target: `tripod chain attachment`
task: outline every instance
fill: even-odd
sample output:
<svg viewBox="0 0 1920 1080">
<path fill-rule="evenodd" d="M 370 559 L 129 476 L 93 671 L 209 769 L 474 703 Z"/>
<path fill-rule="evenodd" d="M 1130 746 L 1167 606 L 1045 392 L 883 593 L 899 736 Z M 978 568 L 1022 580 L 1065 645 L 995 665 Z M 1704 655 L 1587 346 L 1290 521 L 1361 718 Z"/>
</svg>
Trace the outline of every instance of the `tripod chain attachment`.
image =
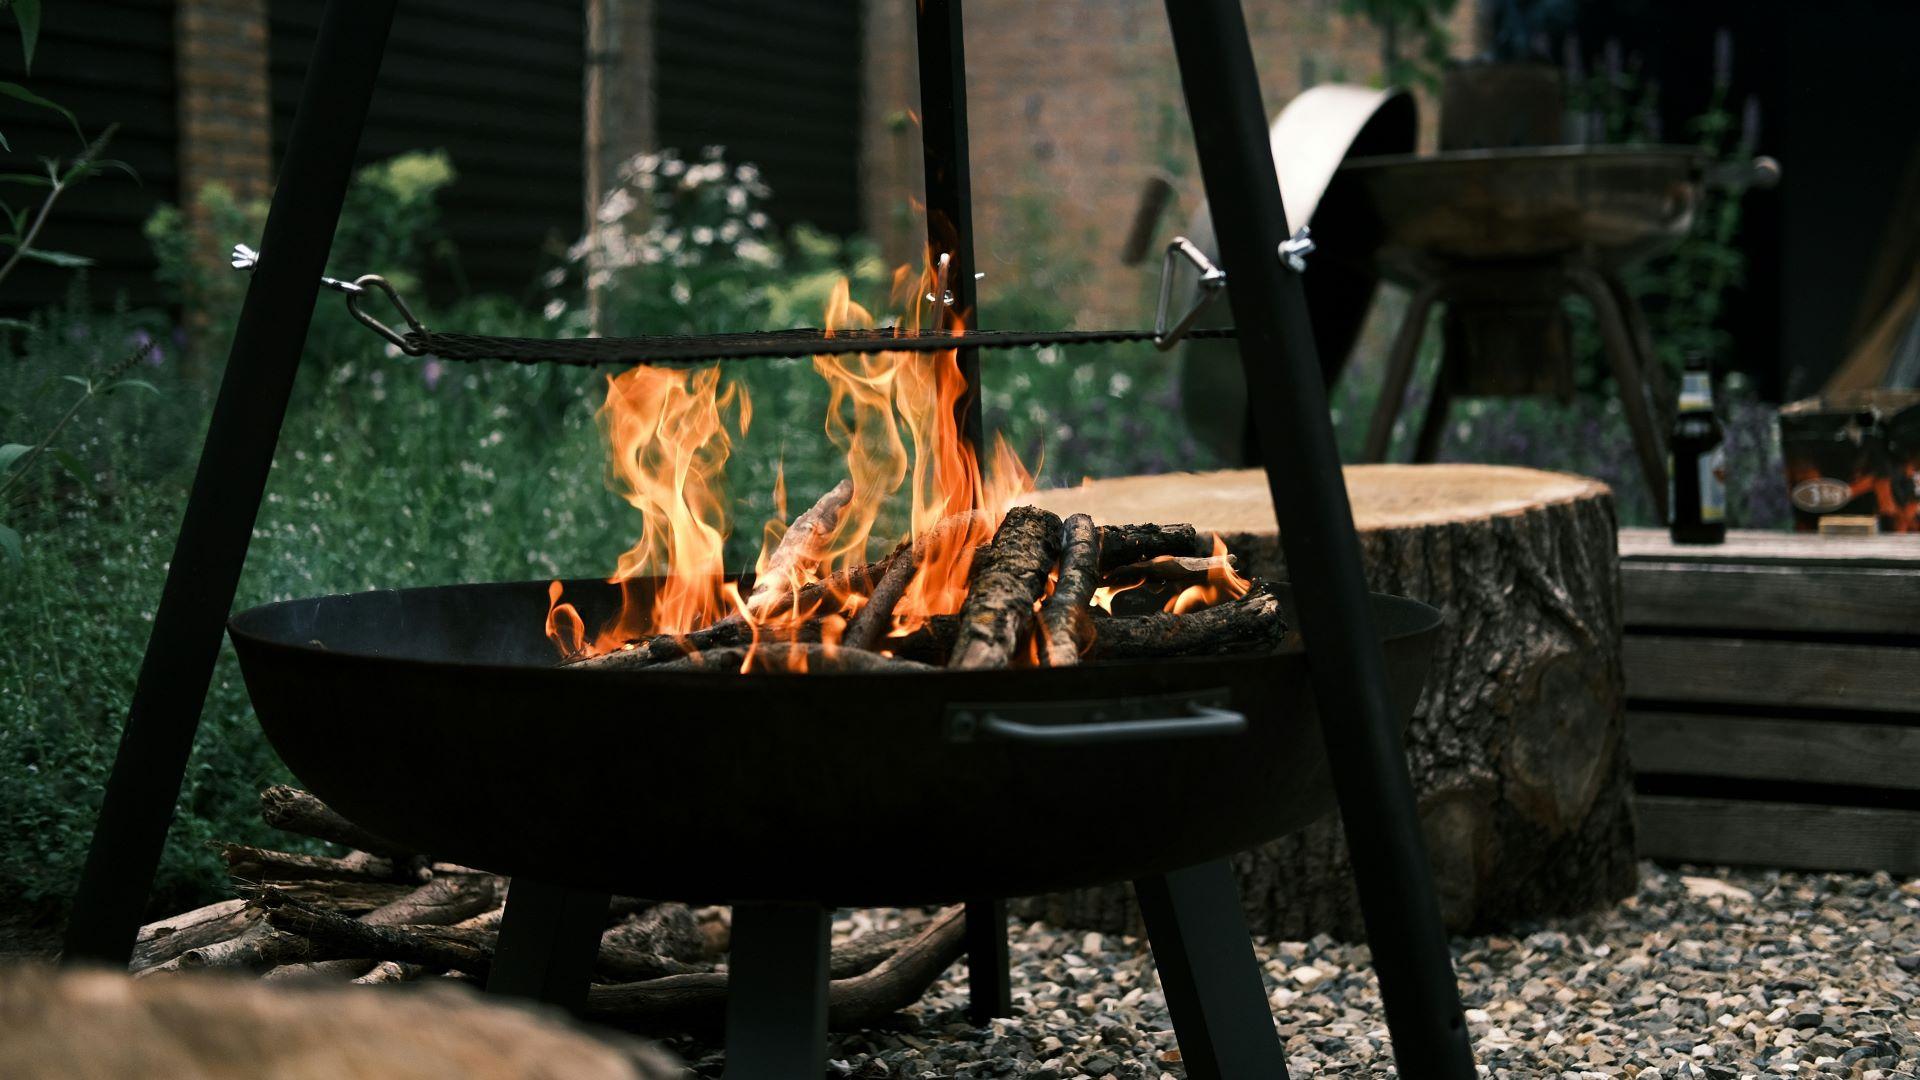
<svg viewBox="0 0 1920 1080">
<path fill-rule="evenodd" d="M 384 294 L 415 335 L 424 337 L 428 331 L 388 280 L 378 274 L 367 274 L 350 282 L 322 275 L 320 282 L 321 286 L 345 294 L 347 308 L 354 318 L 374 331 L 405 354 L 416 356 L 424 354 L 425 350 L 363 309 L 361 303 L 371 288 Z M 257 268 L 262 254 L 243 242 L 234 246 L 231 253 L 231 265 L 235 270 L 249 272 Z"/>
<path fill-rule="evenodd" d="M 1154 344 L 1162 351 L 1170 350 L 1191 332 L 1197 319 L 1218 296 L 1226 283 L 1226 274 L 1186 237 L 1178 236 L 1167 244 L 1163 261 L 1153 337 Z M 1180 258 L 1186 259 L 1199 273 L 1199 294 L 1188 311 L 1170 326 L 1169 320 L 1176 265 Z M 1277 254 L 1287 268 L 1298 274 L 1306 270 L 1306 256 L 1316 249 L 1309 227 L 1303 226 L 1292 236 L 1279 244 Z"/>
</svg>

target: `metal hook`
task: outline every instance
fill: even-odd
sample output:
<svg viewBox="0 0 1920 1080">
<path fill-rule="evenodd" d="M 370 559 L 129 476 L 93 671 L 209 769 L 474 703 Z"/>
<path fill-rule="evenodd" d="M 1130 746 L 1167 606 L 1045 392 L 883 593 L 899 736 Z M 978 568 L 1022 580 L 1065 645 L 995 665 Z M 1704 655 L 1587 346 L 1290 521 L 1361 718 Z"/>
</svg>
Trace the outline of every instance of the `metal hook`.
<svg viewBox="0 0 1920 1080">
<path fill-rule="evenodd" d="M 1226 274 L 1183 235 L 1170 241 L 1165 250 L 1154 328 L 1154 343 L 1160 351 L 1169 350 L 1185 336 L 1205 309 L 1219 294 L 1226 282 Z M 1172 327 L 1168 326 L 1176 260 L 1184 256 L 1200 273 L 1199 284 L 1201 291 L 1191 308 Z"/>
<path fill-rule="evenodd" d="M 424 348 L 411 343 L 403 336 L 361 308 L 360 301 L 370 288 L 377 289 L 385 294 L 391 304 L 401 315 L 413 333 L 423 336 L 429 332 L 389 282 L 381 275 L 369 274 L 356 279 L 348 293 L 347 306 L 350 314 L 408 355 L 417 356 L 426 353 Z"/>
<path fill-rule="evenodd" d="M 1285 265 L 1297 273 L 1304 272 L 1306 268 L 1306 256 L 1316 250 L 1316 243 L 1312 240 L 1309 226 L 1304 225 L 1287 240 L 1281 242 L 1278 246 L 1278 254 Z"/>
</svg>

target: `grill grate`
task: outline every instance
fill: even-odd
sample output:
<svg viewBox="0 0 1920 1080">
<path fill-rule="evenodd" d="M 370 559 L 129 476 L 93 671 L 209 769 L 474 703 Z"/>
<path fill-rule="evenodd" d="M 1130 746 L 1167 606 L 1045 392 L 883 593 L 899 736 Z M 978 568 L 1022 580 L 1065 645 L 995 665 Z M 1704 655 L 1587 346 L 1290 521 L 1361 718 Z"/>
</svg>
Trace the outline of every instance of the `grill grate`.
<svg viewBox="0 0 1920 1080">
<path fill-rule="evenodd" d="M 894 351 L 932 352 L 963 348 L 1006 348 L 1150 341 L 1156 336 L 1151 330 L 976 331 L 957 334 L 942 330 L 846 330 L 829 333 L 817 328 L 696 336 L 665 335 L 616 338 L 542 339 L 410 330 L 403 337 L 405 351 L 452 361 L 500 361 L 588 366 L 645 363 L 686 363 L 707 361 Z M 1196 338 L 1232 337 L 1233 329 L 1192 329 L 1186 336 Z"/>
</svg>

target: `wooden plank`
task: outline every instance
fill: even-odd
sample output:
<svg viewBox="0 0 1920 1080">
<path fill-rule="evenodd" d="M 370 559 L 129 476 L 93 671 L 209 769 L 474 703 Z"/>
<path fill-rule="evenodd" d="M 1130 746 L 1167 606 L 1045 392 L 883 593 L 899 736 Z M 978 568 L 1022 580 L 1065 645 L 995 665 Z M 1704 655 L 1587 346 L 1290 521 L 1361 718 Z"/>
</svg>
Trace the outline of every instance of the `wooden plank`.
<svg viewBox="0 0 1920 1080">
<path fill-rule="evenodd" d="M 1911 569 L 1623 560 L 1621 571 L 1626 623 L 1641 626 L 1854 633 L 1920 634 L 1920 564 Z"/>
<path fill-rule="evenodd" d="M 1920 647 L 1830 644 L 1821 642 L 1733 639 L 1636 634 L 1625 637 L 1623 658 L 1629 699 L 1795 707 L 1842 708 L 1907 713 L 1920 712 Z"/>
<path fill-rule="evenodd" d="M 1627 737 L 1634 771 L 1639 774 L 1671 774 L 1908 789 L 1920 789 L 1920 726 L 1859 723 L 1823 720 L 1628 710 Z"/>
<path fill-rule="evenodd" d="M 1632 527 L 1620 529 L 1619 548 L 1623 563 L 1635 560 L 1671 562 L 1753 563 L 1920 569 L 1920 534 L 1898 534 L 1852 537 L 1822 537 L 1817 534 L 1752 530 L 1729 530 L 1726 543 L 1715 545 L 1673 544 L 1666 529 Z"/>
<path fill-rule="evenodd" d="M 1920 874 L 1920 812 L 1913 811 L 1667 796 L 1637 796 L 1634 803 L 1637 822 L 1637 847 L 1642 856 L 1657 859 L 1719 864 L 1746 864 L 1788 868 L 1842 870 L 1883 870 L 1902 875 Z"/>
</svg>

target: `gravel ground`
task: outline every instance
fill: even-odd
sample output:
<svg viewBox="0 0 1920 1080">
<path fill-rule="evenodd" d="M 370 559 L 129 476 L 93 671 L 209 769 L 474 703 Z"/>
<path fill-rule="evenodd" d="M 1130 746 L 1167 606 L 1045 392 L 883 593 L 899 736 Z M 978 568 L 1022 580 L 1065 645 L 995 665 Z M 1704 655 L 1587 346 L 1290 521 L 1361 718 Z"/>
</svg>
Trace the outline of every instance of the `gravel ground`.
<svg viewBox="0 0 1920 1080">
<path fill-rule="evenodd" d="M 1860 875 L 1665 869 L 1645 864 L 1638 894 L 1606 911 L 1518 928 L 1511 934 L 1455 939 L 1454 950 L 1482 1076 L 1741 1080 L 1820 1076 L 1881 1080 L 1920 1075 L 1920 882 Z M 1032 926 L 1016 927 L 1013 937 L 1015 1017 L 978 1031 L 965 1023 L 965 969 L 959 965 L 891 1029 L 834 1037 L 828 1077 L 896 1078 L 1022 1077 L 1038 1080 L 1085 1076 L 1130 1080 L 1184 1080 L 1174 1035 L 1144 941 Z M 1293 1078 L 1397 1075 L 1366 948 L 1323 939 L 1262 944 L 1257 949 Z M 702 1076 L 719 1076 L 718 1051 L 683 1042 L 677 1048 Z M 891 916 L 858 912 L 838 925 L 844 934 Z"/>
</svg>

